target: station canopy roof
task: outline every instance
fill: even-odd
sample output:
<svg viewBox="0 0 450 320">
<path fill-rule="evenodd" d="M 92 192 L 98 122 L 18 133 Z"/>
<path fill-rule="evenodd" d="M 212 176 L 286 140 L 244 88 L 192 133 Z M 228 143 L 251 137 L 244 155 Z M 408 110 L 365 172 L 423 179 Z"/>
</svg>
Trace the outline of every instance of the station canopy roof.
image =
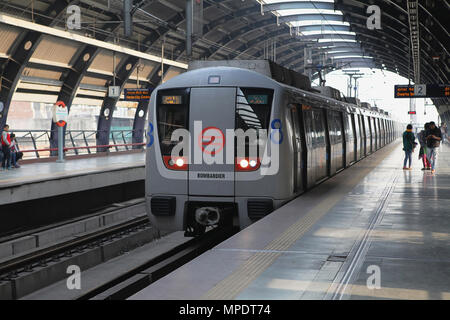
<svg viewBox="0 0 450 320">
<path fill-rule="evenodd" d="M 450 6 L 447 0 L 373 0 L 369 1 L 349 0 L 316 0 L 312 1 L 278 0 L 193 0 L 195 5 L 204 7 L 194 26 L 193 59 L 256 59 L 269 58 L 284 66 L 300 72 L 311 72 L 315 76 L 319 67 L 329 70 L 347 68 L 378 68 L 395 72 L 414 81 L 418 79 L 423 83 L 449 83 L 450 56 L 448 51 Z M 122 10 L 123 0 L 33 0 L 10 0 L 0 2 L 0 64 L 4 72 L 6 63 L 10 58 L 25 62 L 17 92 L 37 92 L 57 95 L 64 87 L 88 47 L 97 45 L 97 40 L 105 44 L 92 51 L 92 60 L 80 76 L 78 97 L 102 99 L 106 94 L 105 87 L 111 84 L 114 72 L 113 63 L 119 71 L 121 67 L 133 67 L 132 73 L 124 72 L 127 87 L 136 87 L 138 79 L 144 86 L 155 86 L 160 82 L 162 74 L 167 79 L 185 70 L 187 59 L 185 52 L 186 46 L 185 0 L 133 0 L 133 36 L 124 37 Z M 82 30 L 66 30 L 66 7 L 74 4 L 81 8 Z M 39 43 L 28 58 L 23 58 L 23 50 L 18 44 L 32 33 L 37 33 Z M 381 29 L 370 30 L 367 26 L 367 19 L 373 14 L 366 11 L 370 4 L 380 7 Z M 19 21 L 35 22 L 39 25 L 82 37 L 77 39 L 39 27 L 33 30 Z M 448 104 L 448 99 L 433 99 L 436 106 Z M 164 50 L 164 67 L 161 71 L 161 61 L 152 57 L 159 58 Z M 411 22 L 416 16 L 419 24 L 412 26 Z M 129 57 L 140 58 L 137 63 Z M 140 52 L 146 54 L 139 57 Z"/>
</svg>

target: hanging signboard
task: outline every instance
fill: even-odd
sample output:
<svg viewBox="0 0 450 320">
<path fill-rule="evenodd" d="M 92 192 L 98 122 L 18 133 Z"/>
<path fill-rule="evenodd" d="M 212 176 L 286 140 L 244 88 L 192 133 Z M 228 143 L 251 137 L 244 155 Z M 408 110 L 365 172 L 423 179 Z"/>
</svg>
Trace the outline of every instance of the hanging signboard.
<svg viewBox="0 0 450 320">
<path fill-rule="evenodd" d="M 450 84 L 437 84 L 432 85 L 419 84 L 415 85 L 395 85 L 395 98 L 450 98 Z"/>
<path fill-rule="evenodd" d="M 124 100 L 127 101 L 149 101 L 152 90 L 148 89 L 125 89 L 124 92 Z"/>
</svg>

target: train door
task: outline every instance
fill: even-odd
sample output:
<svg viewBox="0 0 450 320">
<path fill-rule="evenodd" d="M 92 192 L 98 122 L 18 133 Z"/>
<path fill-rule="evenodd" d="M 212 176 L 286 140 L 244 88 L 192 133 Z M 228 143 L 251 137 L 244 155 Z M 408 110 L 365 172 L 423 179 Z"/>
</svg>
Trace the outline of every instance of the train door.
<svg viewBox="0 0 450 320">
<path fill-rule="evenodd" d="M 355 118 L 355 114 L 351 114 L 349 115 L 351 118 L 351 129 L 353 133 L 354 140 L 353 142 L 354 156 L 352 160 L 353 161 L 357 161 L 359 157 L 359 155 L 360 149 L 358 148 L 360 141 L 361 138 L 359 134 L 359 124 L 357 120 Z"/>
<path fill-rule="evenodd" d="M 314 116 L 313 118 L 312 106 L 302 105 L 303 115 L 303 120 L 305 139 L 305 153 L 304 158 L 306 158 L 305 164 L 307 188 L 312 187 L 315 183 L 315 176 L 316 178 L 314 159 L 315 161 L 315 135 L 313 122 Z"/>
<path fill-rule="evenodd" d="M 346 136 L 343 124 L 343 113 L 341 112 L 336 112 L 336 130 L 337 147 L 336 145 L 337 150 L 337 154 L 338 158 L 337 163 L 337 169 L 338 171 L 344 168 L 345 168 L 346 150 L 346 145 L 345 141 Z"/>
<path fill-rule="evenodd" d="M 234 196 L 234 163 L 226 163 L 226 156 L 227 152 L 232 152 L 234 156 L 234 145 L 232 150 L 227 150 L 225 138 L 227 128 L 235 130 L 236 88 L 191 88 L 190 105 L 189 124 L 191 135 L 191 157 L 193 157 L 189 166 L 189 195 L 193 196 L 197 195 L 216 196 Z"/>
<path fill-rule="evenodd" d="M 372 151 L 375 151 L 379 149 L 379 128 L 377 122 L 377 118 L 373 117 L 373 129 L 375 137 L 374 150 Z"/>
<path fill-rule="evenodd" d="M 337 170 L 336 165 L 336 134 L 337 136 L 336 129 L 335 112 L 328 109 L 327 114 L 327 133 L 329 144 L 329 151 L 327 151 L 327 158 L 329 158 L 329 166 L 328 175 L 333 175 L 335 174 Z"/>
<path fill-rule="evenodd" d="M 366 155 L 367 155 L 373 152 L 373 142 L 372 127 L 371 123 L 370 118 L 369 116 L 364 116 L 365 127 L 367 132 L 367 145 L 366 147 L 367 151 Z"/>
<path fill-rule="evenodd" d="M 378 124 L 380 129 L 380 148 L 384 146 L 385 144 L 385 137 L 384 132 L 383 119 L 379 118 L 378 120 Z"/>
<path fill-rule="evenodd" d="M 344 142 L 344 154 L 345 158 L 344 165 L 346 167 L 350 165 L 354 160 L 354 142 L 355 138 L 353 134 L 353 127 L 351 121 L 351 116 L 348 112 L 343 112 L 342 115 L 342 123 L 344 134 L 345 141 Z"/>
<path fill-rule="evenodd" d="M 364 117 L 363 115 L 359 115 L 360 125 L 362 132 L 361 138 L 362 144 L 362 149 L 361 147 L 362 154 L 361 158 L 368 155 L 368 147 L 369 147 L 367 143 L 368 139 L 368 132 L 366 126 L 366 122 L 364 121 Z"/>
<path fill-rule="evenodd" d="M 317 127 L 319 135 L 319 137 L 322 133 L 322 131 L 323 131 L 325 143 L 325 148 L 326 152 L 325 156 L 326 164 L 326 170 L 325 177 L 331 175 L 332 165 L 332 158 L 333 160 L 332 151 L 332 144 L 331 139 L 335 138 L 334 137 L 334 134 L 333 129 L 331 133 L 330 132 L 328 122 L 328 113 L 326 109 L 320 109 L 321 115 L 319 116 L 319 120 L 321 117 L 321 121 L 317 121 Z M 318 124 L 322 123 L 323 128 Z M 321 140 L 317 140 L 320 141 L 321 143 Z M 331 120 L 333 123 L 332 119 Z"/>
<path fill-rule="evenodd" d="M 293 156 L 294 170 L 294 193 L 297 193 L 303 191 L 303 183 L 302 148 L 302 143 L 303 139 L 302 139 L 300 123 L 301 123 L 301 109 L 296 105 L 290 105 L 291 114 L 291 118 L 293 130 L 293 148 L 294 152 Z"/>
<path fill-rule="evenodd" d="M 319 182 L 327 177 L 328 175 L 330 163 L 330 158 L 329 154 L 330 146 L 326 127 L 325 116 L 326 114 L 324 109 L 314 108 L 313 112 L 314 118 L 314 129 L 316 137 L 315 142 L 315 161 L 313 164 L 316 168 L 316 181 Z"/>
</svg>

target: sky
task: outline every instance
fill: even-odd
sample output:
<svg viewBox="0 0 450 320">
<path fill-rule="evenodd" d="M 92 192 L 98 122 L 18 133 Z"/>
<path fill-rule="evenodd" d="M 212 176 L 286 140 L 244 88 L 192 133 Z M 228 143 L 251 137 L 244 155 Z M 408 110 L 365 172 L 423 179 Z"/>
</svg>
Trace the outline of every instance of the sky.
<svg viewBox="0 0 450 320">
<path fill-rule="evenodd" d="M 358 97 L 362 102 L 368 102 L 373 106 L 375 105 L 379 108 L 389 112 L 400 120 L 406 122 L 410 122 L 410 117 L 408 113 L 410 106 L 410 99 L 394 99 L 394 86 L 402 84 L 407 85 L 409 80 L 395 73 L 385 70 L 363 68 L 359 68 L 359 72 L 365 74 L 358 81 L 359 90 Z M 421 127 L 426 122 L 433 121 L 438 122 L 438 112 L 430 99 L 413 99 L 416 100 L 417 122 Z M 342 70 L 336 70 L 326 75 L 326 85 L 333 87 L 339 90 L 345 95 L 347 95 L 347 88 L 349 76 L 345 75 Z M 318 85 L 316 80 L 313 85 Z M 425 107 L 425 100 L 428 105 Z M 426 116 L 424 113 L 426 110 Z"/>
</svg>

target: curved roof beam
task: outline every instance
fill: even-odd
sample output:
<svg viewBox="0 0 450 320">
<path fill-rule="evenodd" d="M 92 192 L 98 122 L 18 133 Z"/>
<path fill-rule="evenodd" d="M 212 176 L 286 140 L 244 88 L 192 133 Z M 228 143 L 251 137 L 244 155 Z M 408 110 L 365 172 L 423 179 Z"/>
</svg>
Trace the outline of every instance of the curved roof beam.
<svg viewBox="0 0 450 320">
<path fill-rule="evenodd" d="M 343 19 L 343 15 L 341 14 L 317 14 L 310 13 L 306 14 L 297 14 L 284 16 L 280 16 L 277 20 L 281 23 L 288 23 L 298 21 L 311 21 L 320 20 L 333 21 L 344 22 Z"/>
<path fill-rule="evenodd" d="M 350 32 L 351 30 L 350 26 L 343 25 L 339 24 L 328 24 L 324 25 L 304 25 L 297 27 L 300 32 L 321 31 L 335 31 Z"/>
<path fill-rule="evenodd" d="M 267 12 L 283 10 L 302 9 L 315 9 L 330 10 L 334 10 L 334 2 L 330 2 L 310 1 L 307 2 L 303 1 L 287 1 L 283 2 L 265 4 L 262 4 L 262 12 Z"/>
</svg>

